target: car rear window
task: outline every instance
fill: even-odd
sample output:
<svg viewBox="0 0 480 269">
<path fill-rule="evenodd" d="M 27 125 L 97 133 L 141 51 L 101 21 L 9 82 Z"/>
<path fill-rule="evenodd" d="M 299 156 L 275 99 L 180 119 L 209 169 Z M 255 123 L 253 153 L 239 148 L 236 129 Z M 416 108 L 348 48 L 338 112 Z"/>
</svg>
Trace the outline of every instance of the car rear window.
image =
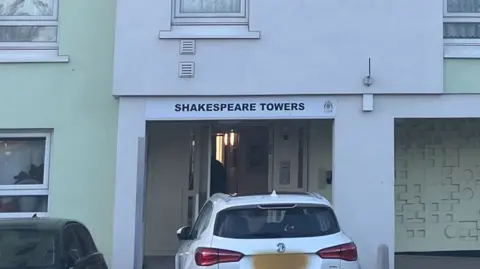
<svg viewBox="0 0 480 269">
<path fill-rule="evenodd" d="M 56 238 L 53 232 L 46 230 L 41 230 L 33 228 L 24 228 L 20 229 L 16 228 L 0 228 L 0 268 L 28 268 L 49 267 L 55 264 L 55 258 Z"/>
<path fill-rule="evenodd" d="M 226 209 L 218 213 L 216 218 L 214 230 L 214 235 L 225 238 L 250 239 L 283 238 L 314 237 L 328 235 L 336 233 L 340 231 L 338 222 L 332 209 L 326 206 L 290 204 L 271 204 L 267 205 L 259 205 L 244 207 L 238 207 Z"/>
</svg>

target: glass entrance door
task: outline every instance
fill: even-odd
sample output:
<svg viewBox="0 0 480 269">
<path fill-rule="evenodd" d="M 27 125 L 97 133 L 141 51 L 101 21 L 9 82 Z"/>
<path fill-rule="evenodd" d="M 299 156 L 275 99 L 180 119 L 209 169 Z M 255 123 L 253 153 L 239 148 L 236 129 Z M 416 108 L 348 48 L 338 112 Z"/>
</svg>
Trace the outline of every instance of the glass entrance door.
<svg viewBox="0 0 480 269">
<path fill-rule="evenodd" d="M 208 124 L 193 124 L 191 130 L 190 148 L 188 182 L 188 186 L 186 192 L 183 196 L 185 200 L 184 211 L 186 215 L 186 225 L 192 226 L 201 208 L 208 198 L 209 197 L 211 156 L 211 142 L 210 138 L 211 132 L 211 126 Z"/>
</svg>

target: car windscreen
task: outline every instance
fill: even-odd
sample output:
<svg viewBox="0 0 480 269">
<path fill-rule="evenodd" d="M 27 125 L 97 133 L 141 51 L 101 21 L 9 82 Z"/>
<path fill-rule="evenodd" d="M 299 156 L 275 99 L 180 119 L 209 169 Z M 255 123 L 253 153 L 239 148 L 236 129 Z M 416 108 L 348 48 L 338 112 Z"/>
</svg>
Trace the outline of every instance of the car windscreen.
<svg viewBox="0 0 480 269">
<path fill-rule="evenodd" d="M 56 236 L 54 232 L 47 230 L 40 230 L 36 228 L 0 228 L 0 268 L 42 268 L 49 267 L 55 264 Z"/>
<path fill-rule="evenodd" d="M 214 228 L 214 235 L 225 238 L 250 239 L 283 238 L 314 237 L 328 235 L 340 232 L 338 222 L 332 209 L 328 206 L 304 204 L 270 204 L 268 205 L 262 205 L 246 206 L 231 208 L 220 211 L 217 215 Z"/>
</svg>

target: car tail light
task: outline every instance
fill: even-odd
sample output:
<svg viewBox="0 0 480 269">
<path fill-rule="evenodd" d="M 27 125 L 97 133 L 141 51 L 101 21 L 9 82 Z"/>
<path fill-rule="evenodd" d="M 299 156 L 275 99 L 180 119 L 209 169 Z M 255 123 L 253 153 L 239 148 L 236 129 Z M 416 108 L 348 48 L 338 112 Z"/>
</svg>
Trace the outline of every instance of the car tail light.
<svg viewBox="0 0 480 269">
<path fill-rule="evenodd" d="M 336 246 L 323 249 L 317 252 L 319 256 L 323 259 L 338 259 L 348 261 L 356 261 L 358 257 L 357 256 L 357 250 L 356 245 L 352 242 L 353 243 L 349 243 Z"/>
<path fill-rule="evenodd" d="M 195 253 L 195 261 L 197 265 L 202 266 L 209 266 L 214 265 L 219 263 L 236 262 L 240 261 L 244 255 L 241 253 L 233 251 L 220 249 L 210 248 L 198 248 Z"/>
</svg>

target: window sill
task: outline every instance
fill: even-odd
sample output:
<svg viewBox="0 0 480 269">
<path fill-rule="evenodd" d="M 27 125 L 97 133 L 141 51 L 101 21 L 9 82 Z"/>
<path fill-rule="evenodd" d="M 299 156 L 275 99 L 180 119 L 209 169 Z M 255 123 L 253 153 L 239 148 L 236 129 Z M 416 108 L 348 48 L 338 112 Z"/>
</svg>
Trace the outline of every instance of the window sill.
<svg viewBox="0 0 480 269">
<path fill-rule="evenodd" d="M 67 63 L 70 61 L 69 56 L 64 56 L 58 55 L 58 50 L 0 50 L 0 63 Z"/>
<path fill-rule="evenodd" d="M 250 31 L 246 25 L 240 26 L 222 25 L 224 26 L 172 26 L 171 30 L 165 31 L 160 31 L 159 35 L 159 39 L 260 39 L 260 31 Z"/>
<path fill-rule="evenodd" d="M 0 212 L 0 219 L 7 218 L 5 219 L 18 218 L 32 218 L 35 214 L 40 218 L 48 217 L 49 216 L 47 212 L 5 212 Z"/>
<path fill-rule="evenodd" d="M 480 59 L 480 40 L 478 39 L 463 40 L 459 39 L 452 39 L 450 40 L 444 40 L 444 58 L 453 59 Z"/>
</svg>

